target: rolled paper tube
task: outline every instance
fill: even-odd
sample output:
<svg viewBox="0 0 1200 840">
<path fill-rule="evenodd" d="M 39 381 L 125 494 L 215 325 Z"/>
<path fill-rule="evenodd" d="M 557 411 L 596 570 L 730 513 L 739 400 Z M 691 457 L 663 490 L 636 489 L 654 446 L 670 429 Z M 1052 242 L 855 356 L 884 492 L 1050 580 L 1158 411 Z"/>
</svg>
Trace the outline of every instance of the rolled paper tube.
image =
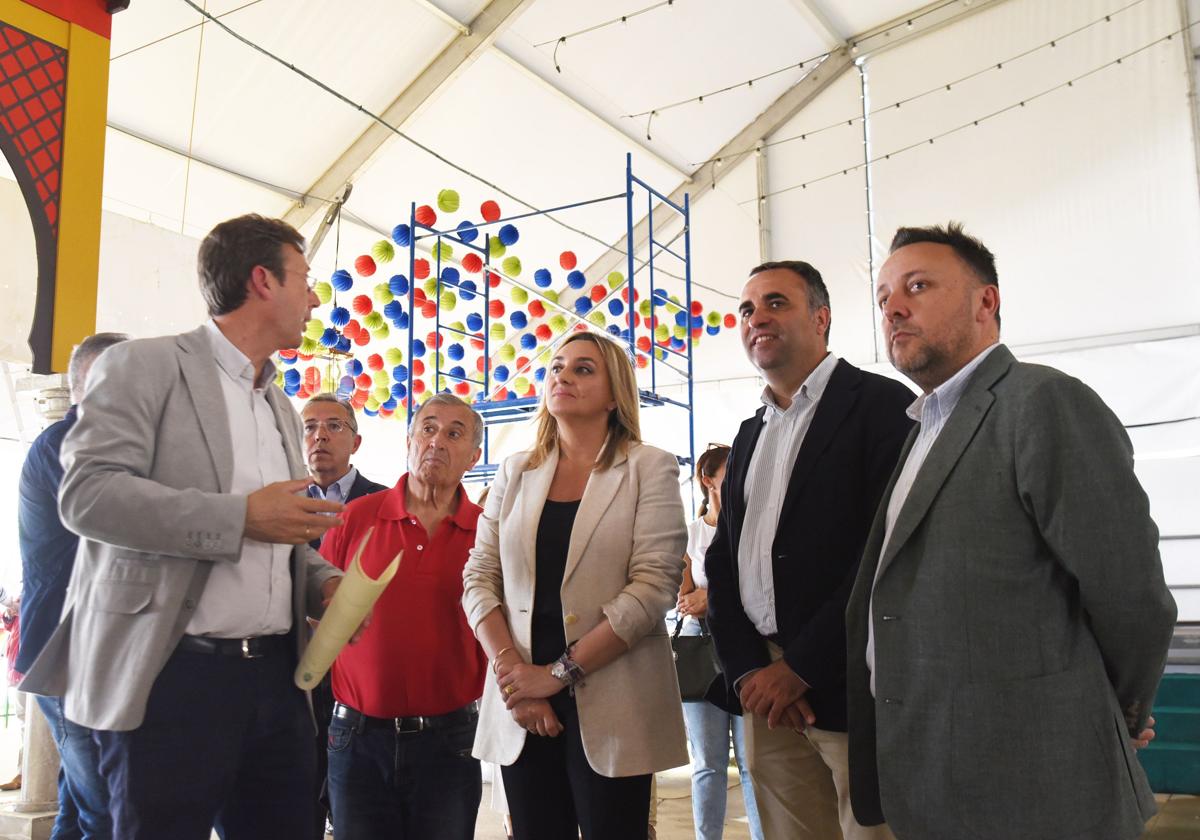
<svg viewBox="0 0 1200 840">
<path fill-rule="evenodd" d="M 328 671 L 336 658 L 359 627 L 397 571 L 403 555 L 401 550 L 377 578 L 371 579 L 362 571 L 360 560 L 365 547 L 373 532 L 371 527 L 363 537 L 345 575 L 306 649 L 294 674 L 294 682 L 301 690 L 310 690 L 318 684 Z"/>
</svg>

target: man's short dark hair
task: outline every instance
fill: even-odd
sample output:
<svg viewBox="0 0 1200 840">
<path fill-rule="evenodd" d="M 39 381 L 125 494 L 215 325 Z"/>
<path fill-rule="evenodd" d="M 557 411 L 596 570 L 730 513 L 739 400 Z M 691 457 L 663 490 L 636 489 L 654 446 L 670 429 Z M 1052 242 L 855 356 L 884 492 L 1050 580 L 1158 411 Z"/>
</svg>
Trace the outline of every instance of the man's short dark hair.
<svg viewBox="0 0 1200 840">
<path fill-rule="evenodd" d="M 245 302 L 248 292 L 248 281 L 254 267 L 260 265 L 271 271 L 283 283 L 287 281 L 283 271 L 283 245 L 292 245 L 303 254 L 305 243 L 304 237 L 288 223 L 256 214 L 249 214 L 219 223 L 202 241 L 198 255 L 198 271 L 200 286 L 210 316 L 224 315 L 237 309 Z"/>
<path fill-rule="evenodd" d="M 341 406 L 347 415 L 348 423 L 352 431 L 356 434 L 358 433 L 358 425 L 354 407 L 349 401 L 339 398 L 334 394 L 325 392 L 317 394 L 311 397 L 305 405 L 306 408 L 314 403 L 332 403 Z"/>
<path fill-rule="evenodd" d="M 951 221 L 945 226 L 938 225 L 925 227 L 902 227 L 897 230 L 890 245 L 889 253 L 894 253 L 901 248 L 918 243 L 929 243 L 945 245 L 951 248 L 983 285 L 999 286 L 994 256 L 981 240 L 965 232 L 960 222 Z M 1000 313 L 998 308 L 995 317 L 998 327 L 1000 324 Z"/>
<path fill-rule="evenodd" d="M 750 271 L 751 277 L 759 273 L 776 269 L 782 269 L 790 271 L 804 280 L 807 286 L 807 290 L 810 312 L 815 312 L 822 307 L 830 309 L 830 316 L 825 335 L 826 345 L 828 345 L 832 316 L 828 290 L 819 271 L 807 262 L 795 260 L 765 262 L 757 266 Z"/>
<path fill-rule="evenodd" d="M 114 345 L 131 339 L 128 334 L 115 332 L 100 332 L 87 337 L 73 350 L 68 365 L 68 380 L 72 402 L 77 404 L 82 397 L 85 387 L 87 374 L 96 358 L 105 350 Z"/>
</svg>

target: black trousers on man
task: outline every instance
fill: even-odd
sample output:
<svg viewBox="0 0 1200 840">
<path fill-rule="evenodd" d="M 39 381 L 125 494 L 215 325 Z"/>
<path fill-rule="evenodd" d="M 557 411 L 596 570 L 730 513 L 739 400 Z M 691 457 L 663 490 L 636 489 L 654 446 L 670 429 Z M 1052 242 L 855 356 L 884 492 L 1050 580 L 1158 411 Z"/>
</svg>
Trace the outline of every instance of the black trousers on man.
<svg viewBox="0 0 1200 840">
<path fill-rule="evenodd" d="M 313 822 L 314 730 L 304 693 L 293 685 L 294 649 L 288 635 L 278 637 L 261 658 L 238 658 L 230 655 L 175 650 L 151 688 L 144 724 L 131 731 L 97 731 L 101 770 L 110 787 L 114 836 L 126 840 L 209 840 L 214 826 L 224 840 L 292 840 L 309 836 Z"/>
</svg>

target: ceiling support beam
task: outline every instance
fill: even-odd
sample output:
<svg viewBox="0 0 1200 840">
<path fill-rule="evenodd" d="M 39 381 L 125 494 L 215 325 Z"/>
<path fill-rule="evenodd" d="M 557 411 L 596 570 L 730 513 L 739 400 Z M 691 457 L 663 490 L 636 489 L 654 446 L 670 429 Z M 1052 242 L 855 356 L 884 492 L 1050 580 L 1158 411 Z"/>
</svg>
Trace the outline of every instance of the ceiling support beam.
<svg viewBox="0 0 1200 840">
<path fill-rule="evenodd" d="M 830 19 L 828 13 L 819 0 L 792 0 L 792 5 L 805 16 L 812 25 L 823 33 L 827 46 L 840 45 L 846 43 L 846 37 Z"/>
<path fill-rule="evenodd" d="M 534 0 L 491 0 L 469 24 L 469 35 L 458 36 L 415 78 L 381 115 L 383 121 L 393 127 L 401 126 L 440 89 L 451 81 L 491 46 L 497 36 L 530 5 Z M 340 194 L 366 167 L 394 132 L 376 122 L 372 123 L 307 190 L 305 194 L 326 197 Z M 320 210 L 321 203 L 300 198 L 285 215 L 284 219 L 298 229 Z"/>
<path fill-rule="evenodd" d="M 698 199 L 716 186 L 721 179 L 767 138 L 805 107 L 840 76 L 864 58 L 998 5 L 1007 0 L 965 0 L 947 5 L 943 0 L 936 0 L 905 15 L 847 39 L 846 46 L 833 50 L 823 62 L 787 91 L 692 174 L 692 183 L 679 185 L 668 197 L 673 202 L 682 206 L 684 194 L 689 194 L 693 210 Z M 586 277 L 602 276 L 623 266 L 628 243 L 622 238 L 588 267 Z M 632 244 L 636 254 L 644 250 L 650 238 L 648 217 L 643 217 L 634 227 Z M 661 212 L 661 204 L 653 215 L 666 225 L 676 214 Z M 656 240 L 663 229 L 656 225 Z"/>
</svg>

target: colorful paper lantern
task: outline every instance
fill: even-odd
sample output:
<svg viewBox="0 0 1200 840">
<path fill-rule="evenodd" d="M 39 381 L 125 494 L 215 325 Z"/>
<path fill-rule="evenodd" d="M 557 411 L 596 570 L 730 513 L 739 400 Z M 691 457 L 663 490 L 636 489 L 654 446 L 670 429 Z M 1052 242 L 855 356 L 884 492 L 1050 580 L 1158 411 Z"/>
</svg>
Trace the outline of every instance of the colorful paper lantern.
<svg viewBox="0 0 1200 840">
<path fill-rule="evenodd" d="M 365 277 L 373 275 L 376 270 L 376 265 L 375 260 L 369 255 L 365 254 L 357 257 L 354 262 L 355 270 L 359 275 Z"/>
<path fill-rule="evenodd" d="M 386 263 L 391 261 L 395 255 L 395 250 L 393 244 L 386 239 L 380 239 L 371 246 L 371 255 L 377 263 Z"/>
<path fill-rule="evenodd" d="M 551 285 L 552 281 L 552 276 L 550 271 L 545 268 L 538 268 L 534 274 L 534 281 L 537 286 L 541 288 L 545 288 Z"/>
<path fill-rule="evenodd" d="M 407 247 L 412 243 L 411 230 L 409 226 L 405 224 L 399 224 L 393 228 L 391 234 L 393 242 L 397 245 L 403 247 Z"/>
<path fill-rule="evenodd" d="M 559 263 L 562 268 L 569 271 L 575 268 L 577 264 L 577 259 L 575 254 L 571 251 L 565 251 L 560 254 Z"/>
<path fill-rule="evenodd" d="M 581 271 L 575 270 L 568 273 L 567 281 L 570 288 L 575 289 L 581 289 L 586 283 L 585 275 Z"/>
<path fill-rule="evenodd" d="M 413 264 L 413 274 L 415 279 L 422 280 L 430 277 L 430 263 L 425 258 L 416 258 Z"/>
<path fill-rule="evenodd" d="M 519 232 L 515 225 L 509 224 L 504 224 L 498 231 L 497 236 L 504 246 L 513 246 L 519 239 Z"/>
<path fill-rule="evenodd" d="M 540 318 L 544 316 L 546 311 L 544 304 L 539 300 L 534 300 L 529 302 L 527 309 L 530 315 L 536 318 Z"/>
<path fill-rule="evenodd" d="M 501 215 L 500 207 L 495 201 L 487 200 L 482 203 L 480 209 L 480 213 L 484 220 L 489 223 L 497 221 Z"/>
<path fill-rule="evenodd" d="M 415 209 L 414 217 L 416 222 L 426 227 L 433 227 L 436 223 L 437 219 L 437 215 L 433 208 L 428 205 L 421 205 Z"/>
<path fill-rule="evenodd" d="M 625 277 L 620 271 L 612 271 L 607 277 L 607 282 L 610 289 L 614 289 L 621 285 L 625 282 Z"/>
<path fill-rule="evenodd" d="M 322 305 L 328 304 L 332 299 L 333 289 L 330 283 L 326 281 L 318 281 L 313 285 L 313 290 Z"/>
<path fill-rule="evenodd" d="M 347 270 L 343 269 L 337 269 L 331 276 L 331 283 L 334 289 L 339 292 L 349 291 L 353 284 L 353 278 Z"/>
<path fill-rule="evenodd" d="M 456 227 L 457 235 L 462 242 L 467 243 L 471 243 L 477 238 L 479 231 L 471 222 L 463 220 Z"/>
<path fill-rule="evenodd" d="M 469 253 L 464 255 L 461 261 L 462 268 L 469 273 L 478 273 L 482 270 L 483 262 L 480 256 L 474 253 Z"/>
<path fill-rule="evenodd" d="M 460 202 L 459 194 L 454 189 L 442 189 L 437 196 L 437 203 L 438 209 L 445 213 L 453 213 L 458 210 Z"/>
</svg>

